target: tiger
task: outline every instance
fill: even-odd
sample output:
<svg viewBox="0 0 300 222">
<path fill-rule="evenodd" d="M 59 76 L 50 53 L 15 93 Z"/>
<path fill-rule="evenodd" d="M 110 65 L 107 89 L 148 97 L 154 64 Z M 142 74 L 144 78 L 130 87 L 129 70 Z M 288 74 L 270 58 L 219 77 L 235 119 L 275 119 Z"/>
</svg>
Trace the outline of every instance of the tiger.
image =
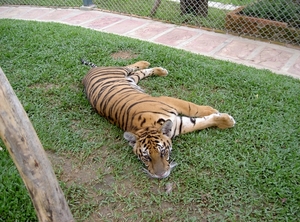
<svg viewBox="0 0 300 222">
<path fill-rule="evenodd" d="M 81 59 L 81 63 L 91 67 L 82 80 L 82 82 L 87 99 L 96 112 L 107 119 L 111 123 L 116 125 L 124 131 L 124 137 L 133 149 L 133 153 L 142 161 L 145 166 L 144 171 L 152 178 L 162 179 L 168 177 L 177 163 L 170 161 L 170 156 L 172 149 L 172 139 L 178 135 L 215 126 L 221 129 L 231 128 L 235 125 L 235 121 L 233 117 L 226 113 L 221 113 L 210 106 L 202 106 L 176 98 L 164 96 L 154 97 L 148 94 L 141 88 L 137 85 L 140 80 L 152 75 L 161 76 L 168 76 L 168 71 L 161 67 L 149 68 L 150 63 L 146 61 L 141 61 L 122 67 L 99 67 L 92 63 Z"/>
</svg>

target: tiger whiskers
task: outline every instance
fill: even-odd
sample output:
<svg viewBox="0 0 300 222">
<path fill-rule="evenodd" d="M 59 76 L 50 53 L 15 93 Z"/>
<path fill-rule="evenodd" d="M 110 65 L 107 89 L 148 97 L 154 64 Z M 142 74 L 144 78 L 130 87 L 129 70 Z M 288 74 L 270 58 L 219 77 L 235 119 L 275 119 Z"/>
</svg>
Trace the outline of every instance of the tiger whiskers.
<svg viewBox="0 0 300 222">
<path fill-rule="evenodd" d="M 170 169 L 171 169 L 178 165 L 176 162 L 172 161 L 171 161 L 170 165 Z"/>
</svg>

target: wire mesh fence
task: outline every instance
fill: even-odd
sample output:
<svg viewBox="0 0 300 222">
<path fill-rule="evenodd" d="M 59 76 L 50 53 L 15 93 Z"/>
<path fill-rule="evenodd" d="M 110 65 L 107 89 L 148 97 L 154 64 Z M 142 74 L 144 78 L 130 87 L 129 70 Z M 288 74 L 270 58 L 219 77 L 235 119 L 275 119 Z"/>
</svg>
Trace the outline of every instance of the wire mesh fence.
<svg viewBox="0 0 300 222">
<path fill-rule="evenodd" d="M 205 0 L 0 0 L 0 5 L 32 5 L 58 7 L 69 7 L 94 6 L 98 9 L 138 16 L 147 17 L 158 20 L 181 25 L 193 26 L 237 34 L 243 36 L 250 36 L 256 38 L 261 38 L 277 42 L 296 45 L 300 46 L 300 0 L 215 0 L 211 1 Z"/>
</svg>

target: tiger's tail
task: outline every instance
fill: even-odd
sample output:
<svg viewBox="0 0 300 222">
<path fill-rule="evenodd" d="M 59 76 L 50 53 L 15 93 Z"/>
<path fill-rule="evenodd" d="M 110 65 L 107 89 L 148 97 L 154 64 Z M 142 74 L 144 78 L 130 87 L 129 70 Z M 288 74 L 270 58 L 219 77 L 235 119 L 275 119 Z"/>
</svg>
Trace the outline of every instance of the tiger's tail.
<svg viewBox="0 0 300 222">
<path fill-rule="evenodd" d="M 86 61 L 85 60 L 81 58 L 82 59 L 80 59 L 82 64 L 89 66 L 92 68 L 94 68 L 98 66 L 94 64 L 94 63 Z"/>
</svg>

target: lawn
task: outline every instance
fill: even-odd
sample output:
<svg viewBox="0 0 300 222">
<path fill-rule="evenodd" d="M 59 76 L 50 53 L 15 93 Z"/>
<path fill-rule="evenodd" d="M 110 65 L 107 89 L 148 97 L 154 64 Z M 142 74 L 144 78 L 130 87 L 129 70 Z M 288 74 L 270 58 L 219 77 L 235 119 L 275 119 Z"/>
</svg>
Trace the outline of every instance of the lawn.
<svg viewBox="0 0 300 222">
<path fill-rule="evenodd" d="M 300 154 L 299 150 L 300 120 L 300 81 L 289 77 L 274 74 L 267 70 L 259 70 L 245 66 L 197 55 L 184 51 L 87 29 L 59 24 L 11 20 L 2 19 L 0 23 L 0 64 L 33 124 L 42 143 L 49 156 L 76 221 L 156 221 L 297 221 L 300 217 Z M 169 70 L 168 77 L 153 77 L 142 81 L 140 85 L 149 93 L 155 96 L 166 95 L 188 100 L 198 104 L 210 105 L 221 111 L 230 113 L 237 121 L 236 128 L 221 130 L 213 128 L 180 136 L 173 141 L 173 151 L 171 157 L 179 164 L 168 178 L 161 180 L 151 179 L 141 170 L 142 165 L 133 154 L 132 150 L 123 138 L 123 132 L 95 113 L 91 108 L 82 91 L 81 80 L 89 68 L 79 63 L 81 57 L 103 66 L 122 66 L 140 60 L 147 60 L 154 66 L 161 66 Z M 27 192 L 2 142 L 0 141 L 1 152 L 0 159 L 0 221 L 35 221 L 36 217 Z M 172 192 L 168 194 L 165 190 L 167 184 L 172 184 Z"/>
</svg>

